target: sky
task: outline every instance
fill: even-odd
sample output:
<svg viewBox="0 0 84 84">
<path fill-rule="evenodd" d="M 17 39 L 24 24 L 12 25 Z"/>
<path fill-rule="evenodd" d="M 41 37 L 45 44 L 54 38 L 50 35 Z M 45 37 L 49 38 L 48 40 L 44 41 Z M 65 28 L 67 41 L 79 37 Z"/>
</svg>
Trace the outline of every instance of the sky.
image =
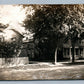
<svg viewBox="0 0 84 84">
<path fill-rule="evenodd" d="M 0 23 L 5 24 L 3 25 L 9 24 L 8 30 L 9 29 L 11 29 L 12 28 L 20 32 L 21 33 L 25 32 L 24 27 L 22 27 L 23 22 L 25 19 L 27 14 L 32 15 L 33 11 L 34 12 L 31 7 L 26 8 L 28 7 L 24 8 L 23 9 L 22 5 L 18 6 L 20 5 L 0 5 Z"/>
<path fill-rule="evenodd" d="M 16 6 L 8 5 L 1 5 L 0 8 L 0 22 L 4 24 L 9 24 L 7 23 L 13 24 L 14 22 L 14 24 L 18 22 L 21 23 L 25 17 L 25 11 L 23 10 L 21 10 L 21 5 L 20 7 Z"/>
</svg>

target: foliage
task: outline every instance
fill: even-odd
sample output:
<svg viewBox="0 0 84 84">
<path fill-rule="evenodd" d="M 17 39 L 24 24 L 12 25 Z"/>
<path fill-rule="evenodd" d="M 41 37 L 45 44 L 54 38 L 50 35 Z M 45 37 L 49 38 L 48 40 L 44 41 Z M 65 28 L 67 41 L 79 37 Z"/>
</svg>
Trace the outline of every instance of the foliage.
<svg viewBox="0 0 84 84">
<path fill-rule="evenodd" d="M 19 44 L 15 42 L 9 43 L 5 42 L 1 42 L 0 45 L 0 51 L 2 55 L 2 59 L 4 56 L 6 58 L 17 57 L 17 55 L 19 51 L 21 48 L 21 44 L 19 42 Z"/>
<path fill-rule="evenodd" d="M 0 23 L 0 28 L 3 28 L 4 29 L 8 27 L 9 25 L 10 24 L 3 25 L 5 24 Z"/>
<path fill-rule="evenodd" d="M 40 52 L 44 54 L 41 56 L 45 55 L 45 52 L 47 53 L 46 55 L 50 55 L 49 51 L 54 53 L 55 48 L 59 48 L 62 49 L 59 47 L 62 47 L 64 40 L 64 38 L 66 38 L 65 41 L 69 40 L 70 38 L 72 45 L 76 46 L 75 45 L 75 44 L 78 40 L 80 36 L 81 30 L 82 27 L 83 29 L 83 25 L 84 21 L 83 23 L 84 15 L 83 16 L 84 9 L 84 5 L 32 5 L 32 6 L 35 11 L 33 15 L 32 16 L 28 15 L 24 22 L 25 25 L 24 25 L 26 29 L 27 29 L 33 33 L 35 33 L 34 36 L 34 40 L 38 40 L 35 45 L 36 45 L 36 47 L 40 48 Z"/>
<path fill-rule="evenodd" d="M 25 27 L 30 31 L 35 33 L 34 36 L 34 40 L 38 40 L 38 43 L 36 45 L 37 50 L 39 47 L 40 49 L 39 48 L 40 55 L 45 56 L 51 55 L 52 51 L 54 51 L 56 47 L 57 45 L 57 47 L 60 46 L 60 44 L 62 47 L 62 44 L 61 44 L 63 39 L 64 35 L 63 31 L 61 27 L 63 20 L 67 14 L 64 12 L 67 12 L 67 10 L 63 11 L 64 7 L 60 6 L 62 7 L 56 6 L 52 6 L 54 7 L 50 6 L 46 5 L 48 6 L 43 5 L 45 6 L 41 6 L 37 8 L 39 9 L 36 9 L 34 14 L 31 18 L 30 16 L 27 16 L 27 19 L 23 22 L 25 23 Z M 30 19 L 28 18 L 30 17 Z M 58 44 L 59 41 L 59 45 Z M 60 42 L 61 40 L 61 43 Z"/>
</svg>

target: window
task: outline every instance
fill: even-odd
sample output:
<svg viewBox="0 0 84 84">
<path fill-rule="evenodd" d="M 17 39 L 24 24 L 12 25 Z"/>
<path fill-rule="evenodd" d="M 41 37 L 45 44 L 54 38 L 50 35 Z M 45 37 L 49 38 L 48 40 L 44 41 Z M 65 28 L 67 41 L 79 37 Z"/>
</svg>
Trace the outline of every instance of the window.
<svg viewBox="0 0 84 84">
<path fill-rule="evenodd" d="M 76 49 L 76 55 L 78 55 L 79 51 L 80 50 Z"/>
<path fill-rule="evenodd" d="M 83 48 L 80 48 L 80 53 L 82 57 L 83 55 Z"/>
</svg>

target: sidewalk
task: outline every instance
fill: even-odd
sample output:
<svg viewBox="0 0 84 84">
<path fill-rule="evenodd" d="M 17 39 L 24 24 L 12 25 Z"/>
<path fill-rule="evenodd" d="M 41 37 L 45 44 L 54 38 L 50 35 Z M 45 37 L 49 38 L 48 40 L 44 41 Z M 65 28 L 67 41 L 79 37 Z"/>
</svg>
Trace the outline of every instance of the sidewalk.
<svg viewBox="0 0 84 84">
<path fill-rule="evenodd" d="M 57 62 L 56 66 L 54 63 L 50 62 L 33 62 L 32 64 L 22 65 L 13 65 L 5 66 L 7 65 L 3 66 L 0 66 L 0 68 L 12 69 L 16 70 L 14 69 L 19 70 L 17 69 L 21 70 L 20 69 L 26 70 L 27 69 L 38 69 L 47 68 L 51 68 L 62 67 L 66 67 L 67 65 L 67 67 L 71 66 L 75 66 L 84 65 L 84 60 L 76 60 L 75 63 L 71 63 L 70 61 L 62 62 Z"/>
</svg>

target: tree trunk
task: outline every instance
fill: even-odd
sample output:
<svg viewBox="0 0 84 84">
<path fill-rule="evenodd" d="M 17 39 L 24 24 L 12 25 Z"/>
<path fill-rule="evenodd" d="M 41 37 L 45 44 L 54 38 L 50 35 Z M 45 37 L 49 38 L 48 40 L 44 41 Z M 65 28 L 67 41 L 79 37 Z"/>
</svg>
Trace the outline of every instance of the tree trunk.
<svg viewBox="0 0 84 84">
<path fill-rule="evenodd" d="M 76 46 L 72 45 L 72 63 L 76 62 L 75 61 L 74 53 L 75 49 L 75 47 Z"/>
<path fill-rule="evenodd" d="M 55 64 L 57 64 L 57 47 L 55 50 Z"/>
<path fill-rule="evenodd" d="M 72 58 L 71 47 L 69 50 L 70 62 L 72 62 Z"/>
</svg>

